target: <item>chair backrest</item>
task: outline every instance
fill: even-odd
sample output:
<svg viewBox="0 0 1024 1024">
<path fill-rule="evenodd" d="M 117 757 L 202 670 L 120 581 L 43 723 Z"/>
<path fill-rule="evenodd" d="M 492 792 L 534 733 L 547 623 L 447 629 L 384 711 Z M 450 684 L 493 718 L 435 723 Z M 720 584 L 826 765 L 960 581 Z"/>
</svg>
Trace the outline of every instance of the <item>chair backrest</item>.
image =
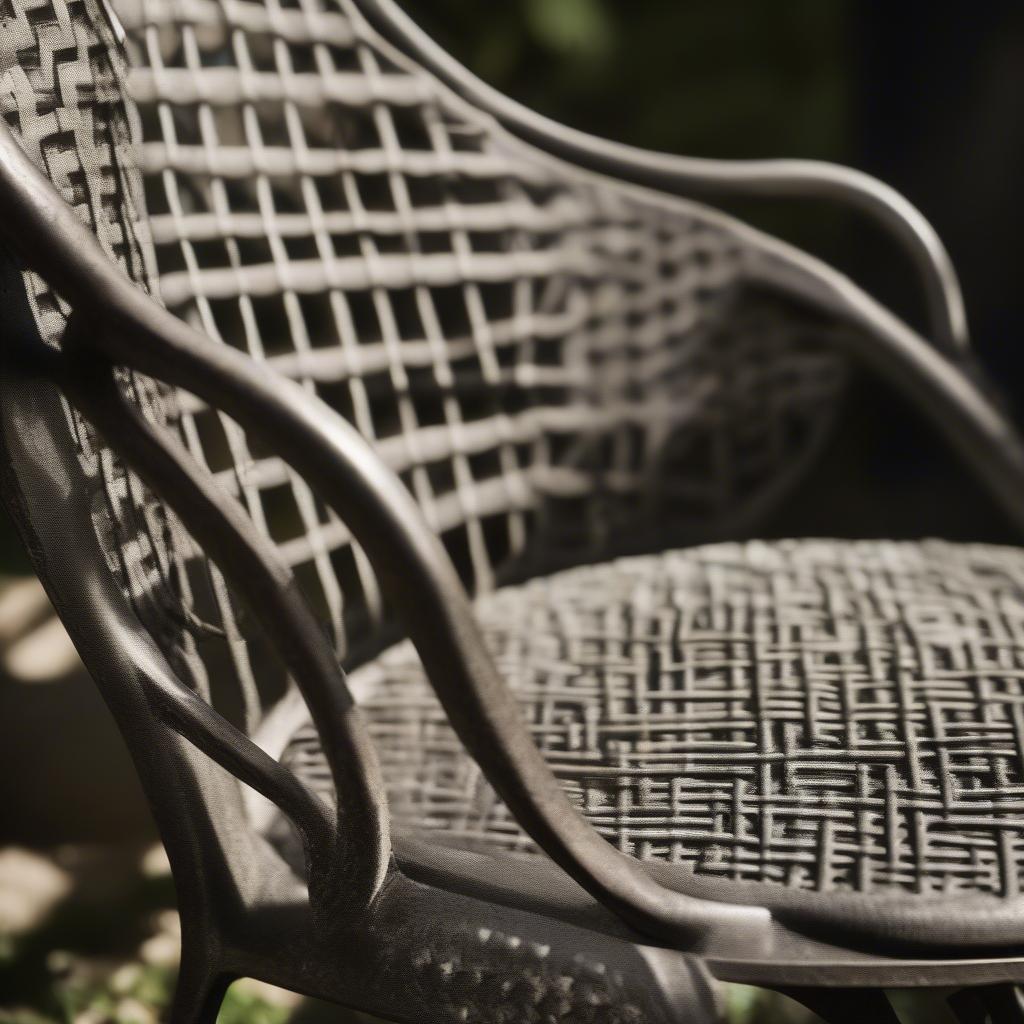
<svg viewBox="0 0 1024 1024">
<path fill-rule="evenodd" d="M 606 555 L 634 539 L 690 541 L 721 531 L 795 462 L 827 419 L 839 378 L 836 362 L 813 345 L 818 324 L 738 288 L 746 243 L 715 215 L 575 171 L 516 142 L 383 42 L 364 22 L 354 4 L 271 0 L 134 0 L 121 6 L 132 65 L 128 88 L 142 116 L 141 162 L 163 302 L 212 338 L 246 351 L 307 386 L 350 419 L 405 481 L 472 589 Z M 178 410 L 189 446 L 245 504 L 254 521 L 276 540 L 350 658 L 375 639 L 385 618 L 368 564 L 350 544 L 347 531 L 282 463 L 256 448 L 227 418 L 186 398 Z"/>
<path fill-rule="evenodd" d="M 645 545 L 698 540 L 723 531 L 761 504 L 815 447 L 833 407 L 842 368 L 814 343 L 827 324 L 777 297 L 749 293 L 742 285 L 746 235 L 711 211 L 579 172 L 516 141 L 381 41 L 351 4 L 301 0 L 148 0 L 120 5 L 131 67 L 126 97 L 115 39 L 95 0 L 20 2 L 4 37 L 5 113 L 29 150 L 131 275 L 214 341 L 243 349 L 319 395 L 353 422 L 405 481 L 472 589 Z M 159 503 L 66 408 L 65 442 L 77 468 L 68 490 L 85 495 L 90 527 L 140 624 L 186 683 L 252 731 L 287 684 L 218 570 Z M 388 638 L 389 618 L 366 559 L 301 478 L 223 415 L 192 398 L 133 375 L 130 389 L 152 418 L 179 436 L 274 542 L 325 620 L 341 657 L 353 663 Z M 30 316 L 43 339 L 58 345 L 65 312 L 43 283 L 29 277 Z"/>
</svg>

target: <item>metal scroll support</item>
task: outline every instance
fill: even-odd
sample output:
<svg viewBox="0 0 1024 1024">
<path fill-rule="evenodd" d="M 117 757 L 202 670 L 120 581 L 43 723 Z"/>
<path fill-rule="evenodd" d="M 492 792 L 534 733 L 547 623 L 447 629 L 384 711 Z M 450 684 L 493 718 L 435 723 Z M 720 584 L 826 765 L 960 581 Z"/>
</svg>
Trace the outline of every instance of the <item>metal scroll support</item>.
<svg viewBox="0 0 1024 1024">
<path fill-rule="evenodd" d="M 242 781 L 247 783 L 282 809 L 297 826 L 305 849 L 313 905 L 328 922 L 365 909 L 381 890 L 390 862 L 389 826 L 384 789 L 374 749 L 329 641 L 301 594 L 291 572 L 241 509 L 166 431 L 158 430 L 120 391 L 109 363 L 96 355 L 81 314 L 71 314 L 55 374 L 62 389 L 130 468 L 173 509 L 203 548 L 211 552 L 244 599 L 293 678 L 309 708 L 331 770 L 336 794 L 335 813 L 293 775 L 192 692 L 174 685 L 161 685 L 150 695 L 161 718 Z"/>
</svg>

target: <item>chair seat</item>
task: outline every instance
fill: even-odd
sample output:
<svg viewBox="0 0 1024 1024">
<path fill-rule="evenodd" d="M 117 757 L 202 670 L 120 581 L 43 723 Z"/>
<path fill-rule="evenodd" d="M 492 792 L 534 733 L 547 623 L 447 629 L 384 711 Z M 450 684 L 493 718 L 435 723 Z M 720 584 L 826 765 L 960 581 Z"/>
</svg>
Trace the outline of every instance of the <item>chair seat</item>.
<svg viewBox="0 0 1024 1024">
<path fill-rule="evenodd" d="M 500 670 L 516 693 L 535 738 L 573 802 L 609 842 L 638 859 L 669 862 L 724 881 L 757 882 L 803 890 L 1017 896 L 1024 851 L 1024 551 L 979 545 L 808 540 L 709 546 L 579 568 L 500 590 L 479 600 L 476 608 Z M 476 851 L 527 851 L 533 847 L 459 743 L 435 699 L 413 647 L 402 642 L 351 675 L 351 685 L 366 714 L 380 753 L 395 830 Z M 331 787 L 315 737 L 306 726 L 294 734 L 282 758 L 321 792 Z"/>
</svg>

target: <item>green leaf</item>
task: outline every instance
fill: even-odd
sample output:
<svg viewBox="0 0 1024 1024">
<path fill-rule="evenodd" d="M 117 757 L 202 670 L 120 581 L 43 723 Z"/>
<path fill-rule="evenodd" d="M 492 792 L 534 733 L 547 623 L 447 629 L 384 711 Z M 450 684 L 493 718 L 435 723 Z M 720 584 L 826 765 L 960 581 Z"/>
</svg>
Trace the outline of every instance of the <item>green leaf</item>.
<svg viewBox="0 0 1024 1024">
<path fill-rule="evenodd" d="M 562 53 L 591 59 L 603 57 L 610 51 L 615 34 L 611 20 L 600 0 L 528 0 L 525 10 L 527 21 L 537 40 L 551 49 Z"/>
</svg>

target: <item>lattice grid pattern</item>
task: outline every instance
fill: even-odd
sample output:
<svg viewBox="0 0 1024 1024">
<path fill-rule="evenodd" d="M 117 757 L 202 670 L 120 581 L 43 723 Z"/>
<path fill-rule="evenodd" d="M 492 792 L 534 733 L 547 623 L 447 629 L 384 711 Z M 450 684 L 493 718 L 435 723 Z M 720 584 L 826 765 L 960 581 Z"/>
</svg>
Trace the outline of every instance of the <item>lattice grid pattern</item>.
<svg viewBox="0 0 1024 1024">
<path fill-rule="evenodd" d="M 122 171 L 133 164 L 132 137 L 123 88 L 124 69 L 110 42 L 97 31 L 97 10 L 86 0 L 67 3 L 33 0 L 22 4 L 0 3 L 0 112 L 34 162 L 46 173 L 63 197 L 92 229 L 110 256 L 143 284 L 148 269 L 144 264 L 149 245 L 140 197 Z M 32 274 L 27 280 L 30 301 L 45 340 L 55 344 L 63 329 L 66 310 L 44 281 Z"/>
<path fill-rule="evenodd" d="M 742 246 L 715 218 L 655 203 L 569 173 L 520 149 L 374 40 L 350 13 L 311 4 L 288 9 L 255 1 L 146 3 L 129 22 L 135 70 L 129 88 L 142 113 L 141 160 L 164 301 L 219 342 L 239 346 L 318 394 L 351 419 L 406 481 L 472 586 L 486 592 L 518 561 L 534 570 L 614 551 L 622 535 L 715 518 L 741 504 L 781 470 L 824 420 L 842 374 L 816 342 L 830 326 L 774 301 L 741 292 Z M 147 226 L 132 160 L 133 125 L 112 40 L 98 10 L 86 3 L 40 4 L 5 22 L 4 115 L 111 254 L 144 288 L 150 285 Z M 94 521 L 110 560 L 144 621 L 187 681 L 206 697 L 235 705 L 235 716 L 251 732 L 285 683 L 221 576 L 165 511 L 69 411 L 86 478 L 97 497 Z M 328 620 L 342 654 L 350 638 L 370 639 L 383 614 L 371 571 L 343 528 L 291 471 L 223 416 L 133 376 L 125 386 L 244 502 L 255 523 L 272 537 Z M 414 692 L 423 683 L 408 669 L 410 712 L 424 710 L 422 745 L 387 763 L 399 824 L 426 813 L 453 841 L 525 843 L 501 807 L 451 812 L 468 792 L 473 809 L 490 799 L 442 724 Z M 685 842 L 653 839 L 625 809 L 591 803 L 597 790 L 576 781 L 573 792 L 604 833 L 639 855 L 684 859 Z M 578 722 L 539 723 L 538 737 L 562 769 L 600 722 L 589 709 Z M 32 278 L 29 289 L 44 338 L 56 344 L 66 312 L 42 282 Z M 622 665 L 621 657 L 585 641 L 560 655 L 586 671 Z M 510 637 L 497 651 L 513 685 L 530 687 L 528 651 Z M 544 618 L 546 583 L 496 598 L 507 603 L 532 594 L 537 642 L 562 626 Z M 659 771 L 634 779 L 650 808 L 675 806 Z M 409 730 L 377 716 L 378 737 L 389 757 Z M 700 862 L 747 878 L 751 861 L 715 853 Z M 651 698 L 642 694 L 631 730 L 642 731 Z M 628 740 L 607 740 L 607 748 L 628 759 Z M 634 621 L 641 605 L 617 605 L 623 621 Z M 743 772 L 736 799 L 754 800 Z M 366 672 L 392 671 L 394 652 Z M 573 769 L 580 781 L 594 760 L 583 758 Z M 288 754 L 295 764 L 305 757 L 301 741 Z M 742 827 L 732 846 L 750 852 Z"/>
<path fill-rule="evenodd" d="M 348 8 L 146 0 L 132 26 L 144 140 L 141 148 L 165 301 L 216 339 L 247 349 L 340 408 L 403 476 L 473 586 L 487 591 L 518 556 L 538 567 L 615 548 L 616 531 L 662 519 L 714 517 L 758 488 L 811 432 L 838 385 L 837 366 L 811 344 L 826 326 L 738 290 L 743 251 L 721 224 L 572 176 L 515 146 L 377 43 Z M 635 856 L 687 864 L 700 873 L 821 890 L 1018 893 L 1020 873 L 1024 554 L 975 546 L 802 543 L 713 548 L 580 569 L 492 595 L 479 605 L 497 658 L 572 799 L 609 840 Z M 147 230 L 132 162 L 132 123 L 112 38 L 93 2 L 45 2 L 0 7 L 0 109 L 25 146 L 127 272 L 148 288 Z M 259 644 L 217 570 L 196 554 L 174 521 L 69 412 L 69 425 L 97 499 L 95 526 L 142 618 L 200 693 L 235 681 L 248 728 L 261 717 Z M 347 634 L 369 633 L 381 609 L 368 566 L 301 481 L 224 418 L 134 376 L 124 384 L 235 492 L 311 588 L 343 649 Z M 383 754 L 396 823 L 464 845 L 524 849 L 530 845 L 453 739 L 407 645 L 398 646 L 356 675 Z M 29 297 L 45 340 L 57 344 L 67 312 L 40 279 L 28 277 Z M 300 733 L 284 759 L 323 788 L 320 753 Z"/>
<path fill-rule="evenodd" d="M 149 290 L 153 273 L 152 248 L 134 149 L 137 133 L 125 93 L 125 64 L 98 4 L 91 0 L 32 0 L 0 6 L 0 111 L 25 150 L 92 231 L 108 255 L 144 289 Z M 73 409 L 65 404 L 70 433 L 84 474 L 82 483 L 94 496 L 94 526 L 101 537 L 110 565 L 146 623 L 169 650 L 189 646 L 180 628 L 181 614 L 167 615 L 180 601 L 181 588 L 174 583 L 173 535 L 181 531 L 172 518 L 116 460 Z M 47 344 L 58 346 L 69 310 L 41 277 L 27 271 L 24 275 L 27 296 L 42 339 Z M 125 374 L 122 384 L 157 423 L 175 416 L 173 397 L 144 377 Z"/>
<path fill-rule="evenodd" d="M 501 577 L 600 556 L 640 530 L 702 528 L 737 509 L 784 468 L 825 422 L 842 373 L 817 342 L 828 326 L 774 302 L 740 295 L 743 245 L 711 216 L 637 199 L 607 184 L 594 184 L 514 143 L 379 41 L 350 5 L 307 0 L 144 0 L 121 6 L 134 67 L 128 86 L 142 116 L 141 162 L 164 303 L 215 340 L 243 349 L 320 396 L 354 423 L 405 481 L 472 589 L 487 592 Z M 256 524 L 276 541 L 350 662 L 373 643 L 385 614 L 371 569 L 342 526 L 297 476 L 226 418 L 184 395 L 180 404 L 182 431 L 191 449 L 244 504 Z M 192 619 L 224 631 L 245 690 L 255 672 L 222 587 Z"/>
<path fill-rule="evenodd" d="M 713 546 L 577 569 L 492 595 L 477 603 L 492 649 L 539 742 L 573 801 L 607 839 L 634 857 L 684 864 L 701 874 L 815 890 L 905 890 L 928 895 L 971 892 L 1016 896 L 1024 866 L 1024 551 L 928 542 L 804 542 Z M 530 843 L 453 737 L 409 644 L 401 644 L 351 677 L 381 752 L 395 827 L 474 848 L 526 850 Z M 322 789 L 320 758 L 307 732 L 296 735 L 284 759 Z"/>
</svg>

